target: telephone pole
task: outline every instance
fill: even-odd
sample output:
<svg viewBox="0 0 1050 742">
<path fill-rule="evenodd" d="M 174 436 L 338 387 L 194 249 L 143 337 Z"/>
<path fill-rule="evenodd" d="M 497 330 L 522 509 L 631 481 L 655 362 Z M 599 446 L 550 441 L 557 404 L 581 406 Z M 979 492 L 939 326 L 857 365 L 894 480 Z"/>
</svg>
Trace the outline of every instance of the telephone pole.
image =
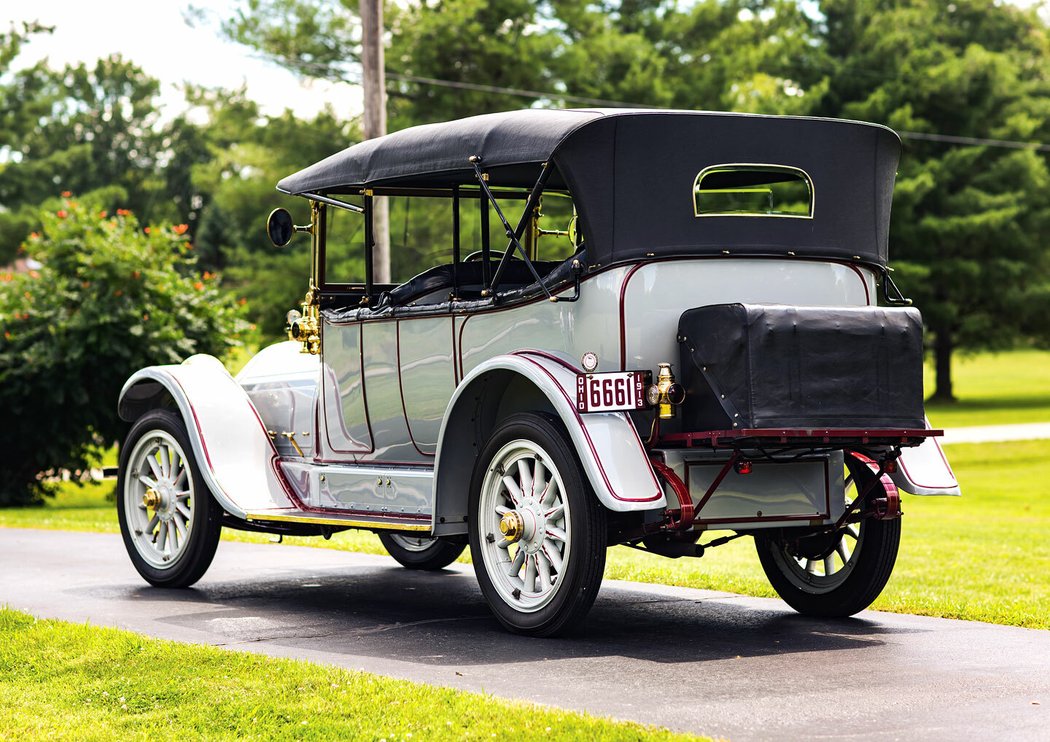
<svg viewBox="0 0 1050 742">
<path fill-rule="evenodd" d="M 362 24 L 362 65 L 364 102 L 363 135 L 366 140 L 386 134 L 386 106 L 383 37 L 383 0 L 360 0 L 359 10 Z M 391 283 L 390 260 L 389 213 L 387 197 L 376 197 L 373 203 L 373 230 L 375 245 L 373 258 L 374 268 L 374 280 L 378 283 Z"/>
</svg>

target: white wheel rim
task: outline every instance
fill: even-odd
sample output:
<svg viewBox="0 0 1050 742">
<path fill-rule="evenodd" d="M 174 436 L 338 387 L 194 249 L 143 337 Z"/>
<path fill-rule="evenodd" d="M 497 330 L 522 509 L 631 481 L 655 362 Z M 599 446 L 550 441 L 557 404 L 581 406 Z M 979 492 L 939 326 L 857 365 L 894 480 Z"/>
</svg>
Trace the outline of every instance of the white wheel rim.
<svg viewBox="0 0 1050 742">
<path fill-rule="evenodd" d="M 185 454 L 178 442 L 169 433 L 154 429 L 139 439 L 128 459 L 123 495 L 125 516 L 132 541 L 139 555 L 151 566 L 158 569 L 168 569 L 174 566 L 184 554 L 189 541 L 195 519 L 193 480 Z"/>
<path fill-rule="evenodd" d="M 416 553 L 424 552 L 433 547 L 437 540 L 435 538 L 425 537 L 406 536 L 398 533 L 393 533 L 389 535 L 393 542 L 406 551 Z"/>
<path fill-rule="evenodd" d="M 479 509 L 480 544 L 485 569 L 490 581 L 503 601 L 517 611 L 527 613 L 538 611 L 550 603 L 561 588 L 565 566 L 571 555 L 571 518 L 562 478 L 545 450 L 531 441 L 521 439 L 506 443 L 492 459 L 481 486 Z M 500 522 L 509 513 L 517 513 L 525 527 L 519 539 L 509 540 L 500 532 Z"/>
<path fill-rule="evenodd" d="M 774 560 L 791 583 L 800 590 L 813 594 L 825 594 L 837 589 L 845 582 L 856 566 L 860 552 L 863 547 L 866 520 L 858 523 L 850 523 L 846 525 L 829 553 L 819 558 L 810 558 L 793 554 L 785 545 L 773 545 Z M 846 483 L 846 506 L 858 495 L 852 477 L 847 474 Z"/>
</svg>

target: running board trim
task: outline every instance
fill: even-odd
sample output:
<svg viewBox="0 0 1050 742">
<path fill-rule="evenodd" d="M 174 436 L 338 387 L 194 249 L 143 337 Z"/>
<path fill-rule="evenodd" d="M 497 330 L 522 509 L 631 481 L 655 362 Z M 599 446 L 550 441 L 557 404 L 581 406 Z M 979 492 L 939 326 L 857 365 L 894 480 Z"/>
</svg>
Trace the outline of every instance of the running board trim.
<svg viewBox="0 0 1050 742">
<path fill-rule="evenodd" d="M 247 521 L 256 523 L 281 522 L 328 525 L 341 527 L 380 530 L 412 531 L 431 532 L 431 526 L 429 521 L 423 523 L 417 522 L 396 521 L 388 519 L 363 519 L 358 516 L 303 512 L 273 511 L 258 511 L 247 513 L 245 517 Z"/>
</svg>

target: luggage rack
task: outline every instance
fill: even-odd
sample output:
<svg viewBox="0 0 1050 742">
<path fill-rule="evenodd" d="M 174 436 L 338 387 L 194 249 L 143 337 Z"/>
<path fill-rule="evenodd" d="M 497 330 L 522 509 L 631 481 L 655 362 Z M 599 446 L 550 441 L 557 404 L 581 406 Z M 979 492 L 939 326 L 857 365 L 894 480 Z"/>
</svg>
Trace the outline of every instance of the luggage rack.
<svg viewBox="0 0 1050 742">
<path fill-rule="evenodd" d="M 753 459 L 784 460 L 794 454 L 799 457 L 832 450 L 847 450 L 858 455 L 875 472 L 870 483 L 847 508 L 834 528 L 840 528 L 856 509 L 862 505 L 885 475 L 896 471 L 901 448 L 921 445 L 926 439 L 943 435 L 943 429 L 857 429 L 819 428 L 801 429 L 764 428 L 754 429 L 721 430 L 660 434 L 656 431 L 655 444 L 668 448 L 693 448 L 728 449 L 733 451 L 698 503 L 694 505 L 688 489 L 669 467 L 654 459 L 654 468 L 669 485 L 679 501 L 679 507 L 668 511 L 668 519 L 661 529 L 684 531 L 699 522 L 699 511 L 719 487 L 731 470 L 744 475 L 750 473 Z M 882 505 L 883 511 L 876 517 L 892 517 L 897 505 L 887 501 Z"/>
</svg>

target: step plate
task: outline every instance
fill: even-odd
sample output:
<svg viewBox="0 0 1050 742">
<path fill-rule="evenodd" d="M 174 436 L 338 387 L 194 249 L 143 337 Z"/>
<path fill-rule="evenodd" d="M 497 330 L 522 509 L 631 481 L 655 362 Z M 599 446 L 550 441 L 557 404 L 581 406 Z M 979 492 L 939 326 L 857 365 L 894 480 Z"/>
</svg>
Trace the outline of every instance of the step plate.
<svg viewBox="0 0 1050 742">
<path fill-rule="evenodd" d="M 340 527 L 381 530 L 412 531 L 431 532 L 431 524 L 429 516 L 424 520 L 390 517 L 384 518 L 354 513 L 340 513 L 307 511 L 291 509 L 248 512 L 245 520 L 256 523 L 281 522 L 327 525 Z"/>
</svg>

